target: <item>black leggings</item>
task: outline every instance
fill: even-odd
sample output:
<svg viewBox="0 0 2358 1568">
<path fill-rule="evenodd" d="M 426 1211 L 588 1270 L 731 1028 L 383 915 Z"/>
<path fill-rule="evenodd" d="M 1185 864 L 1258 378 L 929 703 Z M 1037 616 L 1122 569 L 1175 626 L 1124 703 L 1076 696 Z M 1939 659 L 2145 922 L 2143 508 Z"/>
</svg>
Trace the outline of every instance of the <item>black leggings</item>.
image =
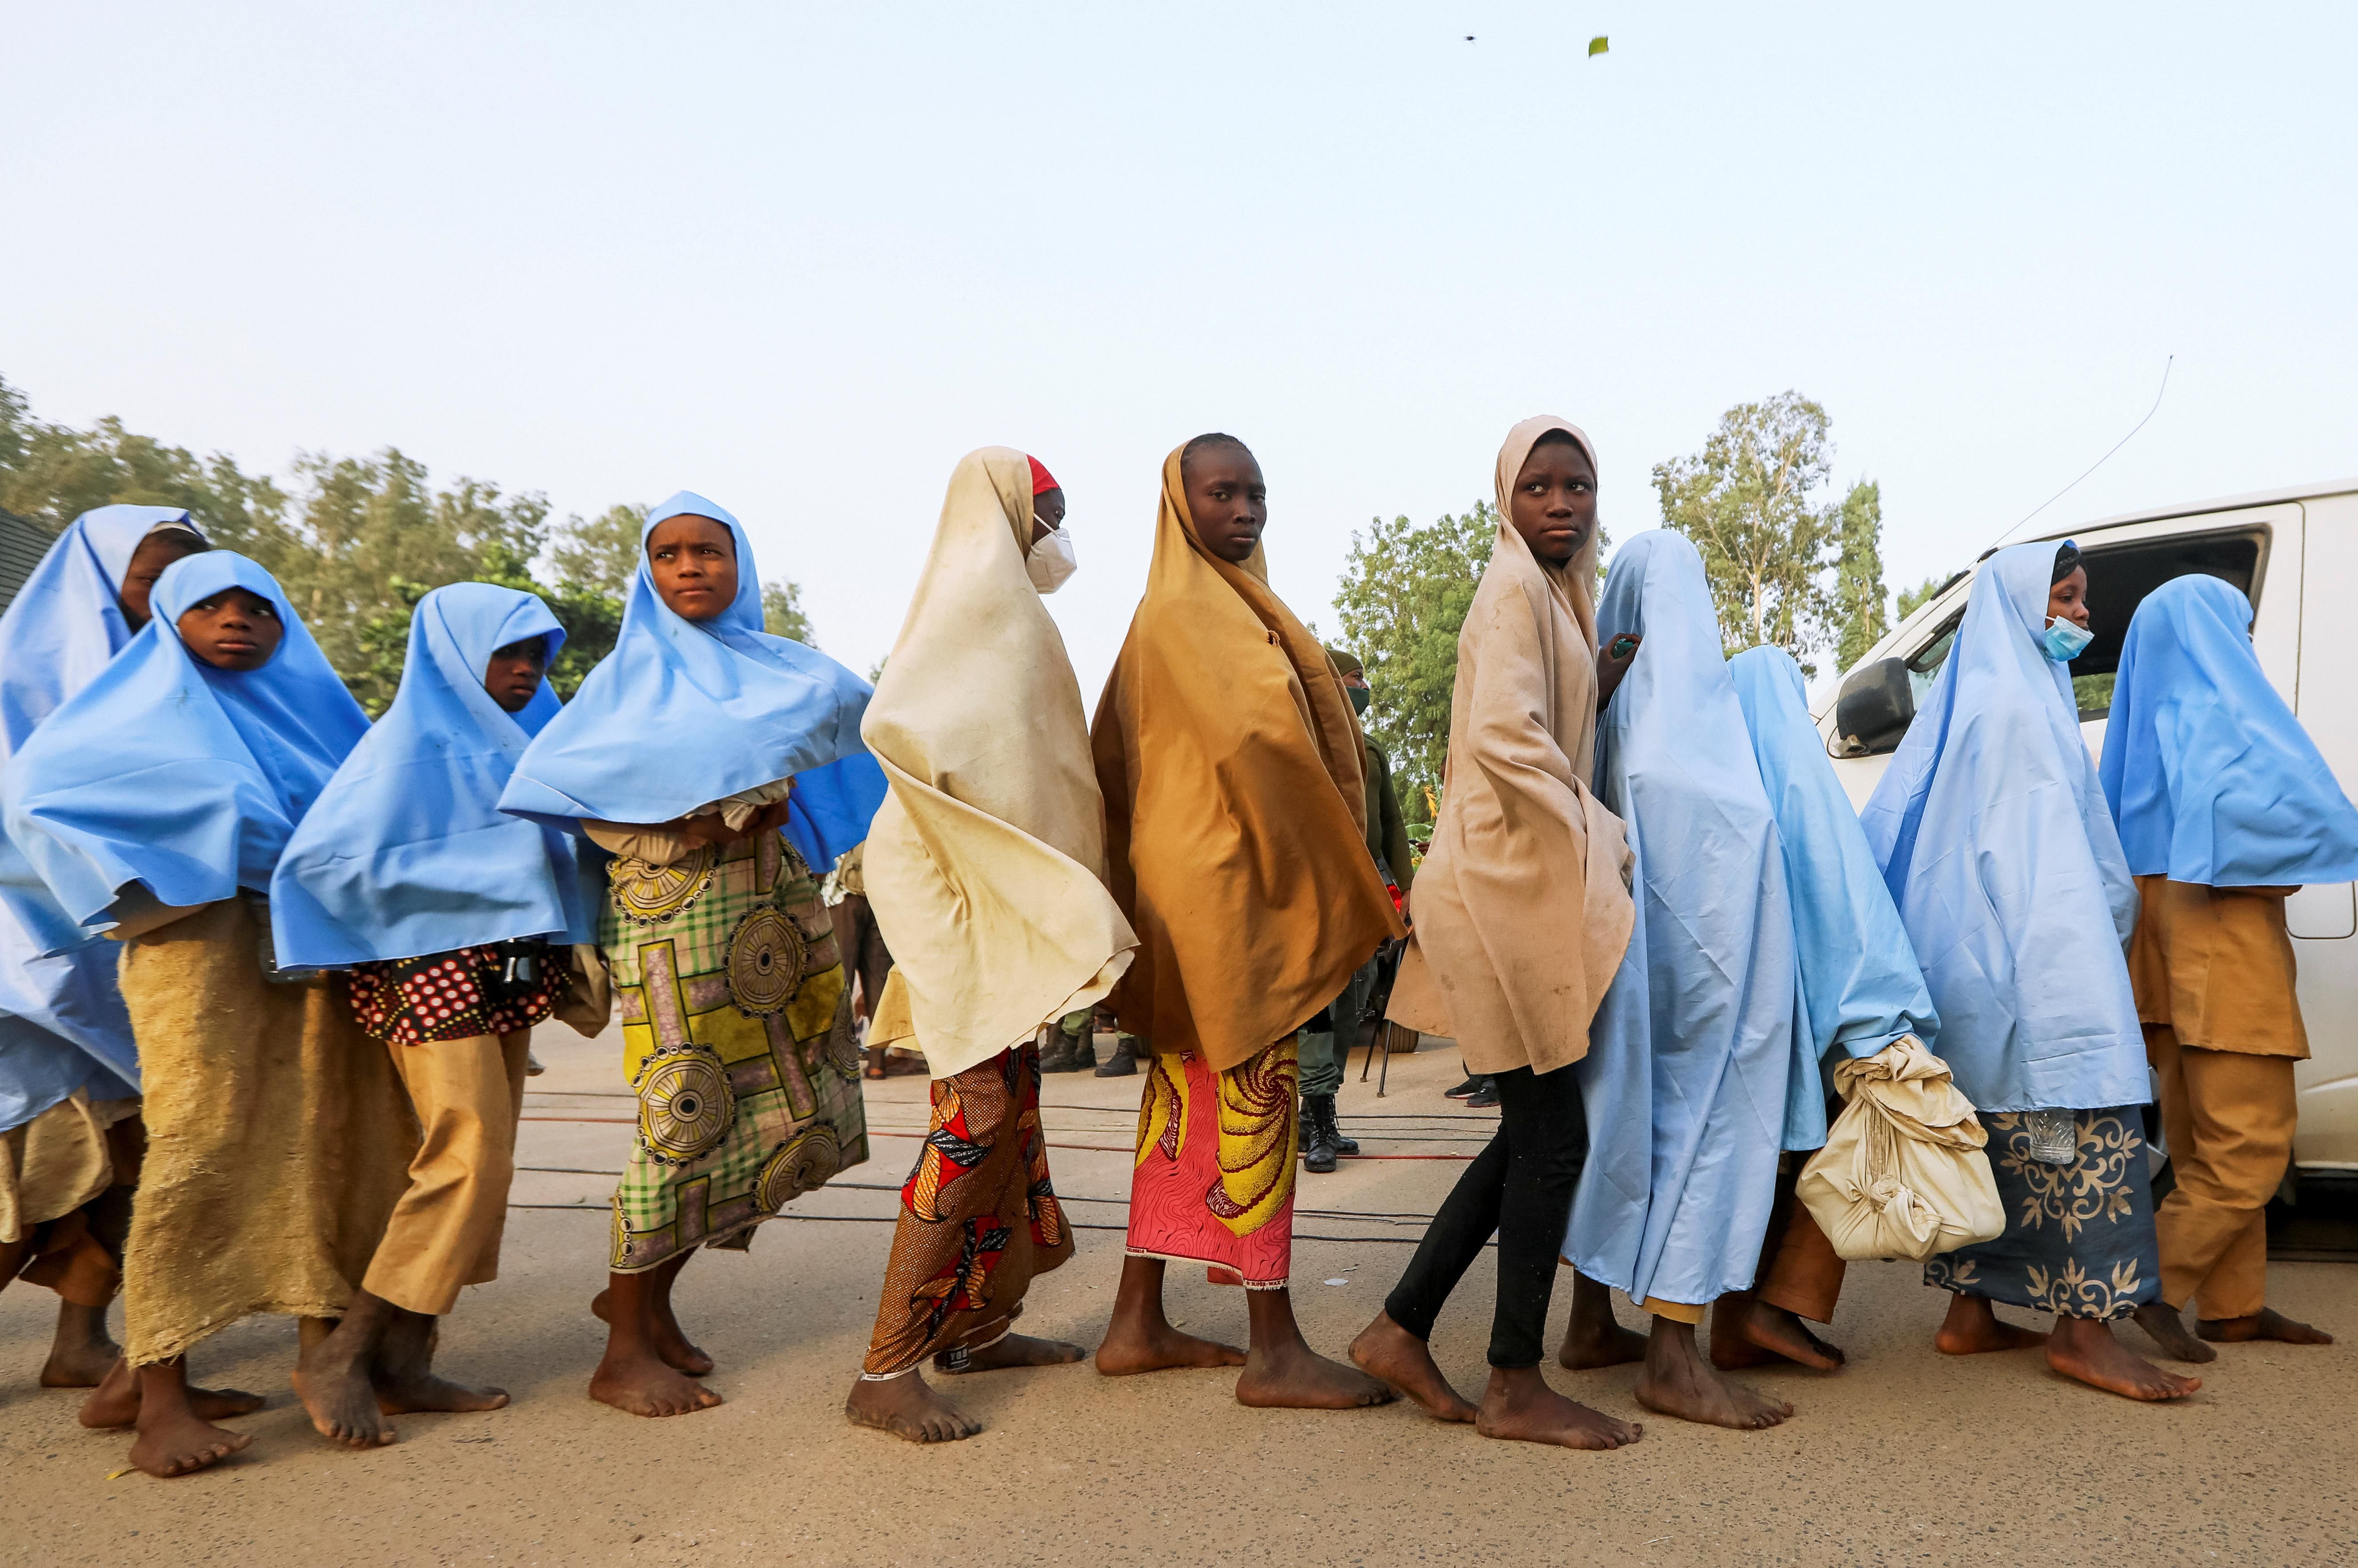
<svg viewBox="0 0 2358 1568">
<path fill-rule="evenodd" d="M 1528 1067 L 1493 1075 L 1501 1107 L 1501 1129 L 1467 1168 L 1440 1209 L 1404 1275 L 1385 1303 L 1390 1319 L 1420 1339 L 1429 1339 L 1441 1307 L 1493 1233 L 1498 1235 L 1498 1285 L 1488 1364 L 1512 1369 L 1538 1366 L 1556 1269 L 1577 1181 L 1586 1156 L 1588 1137 L 1575 1067 L 1568 1065 L 1540 1076 Z"/>
</svg>

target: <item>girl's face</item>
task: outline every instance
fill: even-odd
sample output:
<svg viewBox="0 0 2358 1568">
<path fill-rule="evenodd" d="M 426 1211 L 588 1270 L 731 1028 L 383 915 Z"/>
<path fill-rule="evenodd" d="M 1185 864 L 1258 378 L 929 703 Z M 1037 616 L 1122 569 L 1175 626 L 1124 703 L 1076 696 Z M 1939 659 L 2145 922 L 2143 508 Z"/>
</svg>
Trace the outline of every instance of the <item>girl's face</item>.
<svg viewBox="0 0 2358 1568">
<path fill-rule="evenodd" d="M 1235 565 L 1245 561 L 1258 546 L 1267 523 L 1267 492 L 1261 471 L 1250 451 L 1238 445 L 1213 442 L 1182 460 L 1182 481 L 1191 517 L 1205 549 Z"/>
<path fill-rule="evenodd" d="M 1543 438 L 1532 448 L 1519 471 L 1509 501 L 1510 523 L 1540 560 L 1554 568 L 1568 564 L 1593 535 L 1595 524 L 1596 479 L 1593 463 L 1576 441 Z"/>
<path fill-rule="evenodd" d="M 2091 618 L 2086 598 L 2088 580 L 2085 568 L 2077 568 L 2063 579 L 2051 586 L 2047 613 L 2050 620 L 2069 620 L 2086 631 L 2091 625 Z"/>
<path fill-rule="evenodd" d="M 188 556 L 199 553 L 205 547 L 189 535 L 175 531 L 151 534 L 138 544 L 126 568 L 117 598 L 130 630 L 136 633 L 152 618 L 151 595 L 155 583 L 171 564 Z"/>
<path fill-rule="evenodd" d="M 663 602 L 684 619 L 699 622 L 719 615 L 735 601 L 739 589 L 737 562 L 731 531 L 718 520 L 696 514 L 683 514 L 664 520 L 649 535 L 646 545 L 652 579 Z"/>
<path fill-rule="evenodd" d="M 200 601 L 179 616 L 175 626 L 183 643 L 203 663 L 226 671 L 241 673 L 260 669 L 276 653 L 286 629 L 271 601 L 244 589 L 232 588 Z"/>
<path fill-rule="evenodd" d="M 546 673 L 547 643 L 546 637 L 535 636 L 504 645 L 492 652 L 482 681 L 487 692 L 506 713 L 517 713 L 528 705 L 538 692 Z"/>
<path fill-rule="evenodd" d="M 1031 543 L 1037 544 L 1063 524 L 1066 510 L 1065 496 L 1059 486 L 1036 493 L 1033 500 L 1035 513 Z"/>
</svg>

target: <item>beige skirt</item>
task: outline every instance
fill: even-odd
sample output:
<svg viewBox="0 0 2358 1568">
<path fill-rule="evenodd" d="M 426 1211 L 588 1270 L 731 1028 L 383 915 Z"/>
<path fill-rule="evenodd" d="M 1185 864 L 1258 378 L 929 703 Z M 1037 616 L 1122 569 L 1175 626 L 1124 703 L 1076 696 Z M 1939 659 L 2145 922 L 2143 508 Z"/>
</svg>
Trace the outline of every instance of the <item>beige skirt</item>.
<svg viewBox="0 0 2358 1568">
<path fill-rule="evenodd" d="M 241 1317 L 260 1313 L 332 1318 L 346 1308 L 400 1195 L 418 1138 L 415 1115 L 384 1047 L 362 1033 L 338 987 L 266 983 L 259 963 L 259 902 L 227 899 L 125 945 L 119 978 L 141 1057 L 147 1144 L 124 1260 L 125 1354 L 135 1366 L 167 1360 Z"/>
</svg>

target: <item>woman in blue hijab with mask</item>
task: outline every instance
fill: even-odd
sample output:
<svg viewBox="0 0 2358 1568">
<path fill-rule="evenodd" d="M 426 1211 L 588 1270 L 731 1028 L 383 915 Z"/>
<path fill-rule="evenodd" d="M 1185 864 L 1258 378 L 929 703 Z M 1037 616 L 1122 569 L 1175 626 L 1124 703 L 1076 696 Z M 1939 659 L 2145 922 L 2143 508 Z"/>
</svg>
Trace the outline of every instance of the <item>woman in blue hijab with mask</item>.
<svg viewBox="0 0 2358 1568">
<path fill-rule="evenodd" d="M 330 1320 L 346 1310 L 399 1193 L 415 1135 L 409 1108 L 384 1054 L 362 1036 L 343 999 L 322 985 L 286 984 L 268 960 L 266 892 L 287 839 L 367 724 L 268 572 L 243 556 L 218 550 L 178 561 L 154 585 L 153 620 L 97 677 L 41 723 L 0 780 L 7 831 L 72 922 L 122 942 L 121 987 L 138 1044 L 147 1136 L 125 1260 L 126 1359 L 137 1386 L 98 1390 L 84 1422 L 136 1420 L 132 1463 L 153 1476 L 184 1475 L 247 1445 L 248 1438 L 212 1425 L 187 1386 L 183 1356 L 192 1344 L 254 1312 Z"/>
<path fill-rule="evenodd" d="M 0 1154 L 0 1289 L 18 1275 L 59 1292 L 57 1333 L 40 1380 L 47 1387 L 94 1387 L 120 1357 L 105 1325 L 106 1308 L 119 1287 L 136 1136 L 137 1054 L 116 981 L 117 948 L 69 920 L 27 862 L 0 834 L 0 1142 L 12 1152 Z M 0 766 L 4 766 L 42 719 L 98 675 L 149 618 L 149 591 L 165 567 L 207 546 L 184 509 L 112 504 L 83 514 L 59 536 L 0 618 Z"/>
<path fill-rule="evenodd" d="M 741 1250 L 786 1203 L 867 1157 L 859 1052 L 833 927 L 812 872 L 861 839 L 886 791 L 882 770 L 859 740 L 871 687 L 821 653 L 762 631 L 761 589 L 750 543 L 737 519 L 708 499 L 684 492 L 650 512 L 617 645 L 525 752 L 500 801 L 504 811 L 579 829 L 613 854 L 598 930 L 622 1023 L 624 1075 L 638 1100 L 638 1137 L 614 1199 L 609 1286 L 592 1308 L 609 1323 L 609 1345 L 589 1389 L 592 1397 L 634 1414 L 665 1417 L 713 1407 L 721 1397 L 698 1381 L 714 1363 L 685 1336 L 671 1307 L 672 1282 L 699 1245 Z"/>
<path fill-rule="evenodd" d="M 345 760 L 294 834 L 273 878 L 271 913 L 282 968 L 349 967 L 342 981 L 362 1028 L 385 1045 L 419 1119 L 423 1137 L 405 1194 L 337 1331 L 304 1353 L 305 1400 L 328 1434 L 362 1447 L 382 1439 L 381 1411 L 490 1410 L 507 1402 L 502 1390 L 464 1388 L 431 1374 L 438 1318 L 451 1312 L 462 1287 L 495 1279 L 532 1026 L 550 1014 L 572 943 L 593 938 L 572 835 L 499 811 L 497 801 L 525 746 L 560 708 L 544 675 L 566 634 L 535 594 L 472 581 L 432 589 L 416 606 L 402 682 L 393 704 Z"/>
<path fill-rule="evenodd" d="M 2138 606 L 2125 640 L 2099 773 L 2141 901 L 2128 961 L 2176 1180 L 2155 1216 L 2161 1258 L 2159 1298 L 2138 1308 L 2137 1320 L 2177 1358 L 2200 1362 L 2215 1358 L 2206 1340 L 2331 1344 L 2331 1336 L 2266 1308 L 2265 1206 L 2284 1179 L 2296 1127 L 2295 1064 L 2309 1055 L 2284 901 L 2299 885 L 2358 880 L 2358 814 L 2288 705 L 2264 674 L 2251 640 L 2252 604 L 2231 584 L 2205 574 L 2168 581 Z M 2189 1334 L 2180 1314 L 2190 1298 L 2197 1305 L 2197 1334 Z"/>
<path fill-rule="evenodd" d="M 2002 550 L 1982 567 L 1949 656 L 1861 818 L 1919 957 L 1942 1022 L 1941 1052 L 1988 1131 L 1990 1160 L 2009 1228 L 1999 1238 L 1934 1258 L 1925 1279 L 1953 1295 L 1935 1347 L 1956 1355 L 2040 1346 L 2054 1371 L 2140 1400 L 2180 1398 L 2201 1385 L 2154 1368 L 2117 1341 L 2109 1325 L 2156 1297 L 2159 1272 L 2140 1109 L 2148 1094 L 2145 1051 L 2124 954 L 2135 918 L 2136 892 L 2082 735 L 2066 664 L 2088 643 L 2087 574 L 2074 546 L 2037 543 Z M 1991 1307 L 2000 1301 L 2056 1314 L 2051 1336 L 1999 1321 Z"/>
<path fill-rule="evenodd" d="M 1583 1276 L 1622 1291 L 1654 1317 L 1636 1395 L 1650 1410 L 1749 1431 L 1780 1423 L 1793 1410 L 1724 1376 L 1700 1354 L 1693 1328 L 1718 1296 L 1750 1285 L 1773 1202 L 1798 1036 L 1795 940 L 1778 827 L 1728 669 L 1701 558 L 1684 535 L 1666 529 L 1642 533 L 1616 552 L 1596 615 L 1596 635 L 1609 651 L 1625 633 L 1643 640 L 1598 721 L 1595 794 L 1624 823 L 1634 862 L 1635 929 L 1590 1029 L 1590 1050 L 1577 1067 L 1591 1144 L 1563 1251 Z M 1628 1356 L 1613 1350 L 1609 1299 L 1600 1293 L 1576 1299 L 1562 1362 L 1590 1367 Z"/>
</svg>

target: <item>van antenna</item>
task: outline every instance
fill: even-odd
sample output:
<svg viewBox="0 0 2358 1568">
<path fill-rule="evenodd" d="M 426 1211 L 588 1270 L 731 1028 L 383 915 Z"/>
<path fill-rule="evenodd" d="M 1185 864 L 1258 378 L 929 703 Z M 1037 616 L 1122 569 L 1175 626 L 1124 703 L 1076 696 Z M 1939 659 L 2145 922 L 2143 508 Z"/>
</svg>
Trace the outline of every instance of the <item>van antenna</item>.
<svg viewBox="0 0 2358 1568">
<path fill-rule="evenodd" d="M 2091 467 L 2036 508 L 2001 536 L 2001 542 L 2010 537 L 2038 515 L 2091 475 L 2140 431 L 2158 409 L 2163 399 L 2174 358 L 2173 354 L 2166 359 L 2163 377 L 2153 406 L 2143 418 Z"/>
</svg>

